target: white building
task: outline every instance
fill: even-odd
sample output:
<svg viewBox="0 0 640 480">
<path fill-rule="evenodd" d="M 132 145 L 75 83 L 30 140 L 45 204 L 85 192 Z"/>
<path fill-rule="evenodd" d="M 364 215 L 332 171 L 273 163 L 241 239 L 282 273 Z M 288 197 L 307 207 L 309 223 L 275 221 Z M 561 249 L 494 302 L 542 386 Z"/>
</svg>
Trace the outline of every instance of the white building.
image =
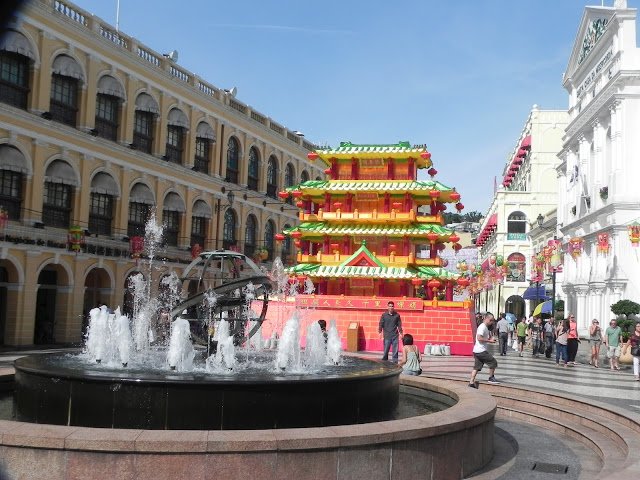
<svg viewBox="0 0 640 480">
<path fill-rule="evenodd" d="M 576 314 L 581 335 L 585 333 L 592 318 L 605 320 L 611 317 L 610 305 L 621 299 L 640 300 L 640 257 L 630 242 L 626 226 L 640 217 L 640 163 L 638 156 L 640 141 L 640 52 L 636 42 L 636 9 L 627 8 L 627 0 L 615 0 L 613 7 L 586 6 L 576 37 L 572 53 L 564 77 L 563 85 L 569 94 L 569 110 L 570 122 L 567 127 L 559 167 L 558 225 L 566 243 L 571 239 L 584 242 L 582 254 L 574 260 L 565 260 L 565 274 L 562 287 L 567 297 L 567 309 Z M 608 252 L 598 251 L 599 239 L 602 245 L 609 244 Z"/>
<path fill-rule="evenodd" d="M 552 238 L 556 232 L 554 219 L 557 199 L 557 167 L 559 160 L 557 156 L 562 147 L 562 137 L 569 117 L 565 111 L 541 110 L 534 106 L 512 153 L 505 164 L 502 183 L 497 190 L 484 220 L 476 243 L 479 248 L 479 262 L 486 267 L 492 254 L 502 256 L 508 267 L 508 272 L 502 285 L 479 294 L 476 305 L 479 310 L 488 310 L 495 313 L 510 312 L 518 316 L 529 315 L 537 303 L 535 296 L 531 297 L 530 283 L 531 260 L 534 244 L 541 244 Z M 537 219 L 540 214 L 545 220 L 542 227 L 538 227 Z M 530 297 L 533 301 L 528 303 L 524 297 Z"/>
</svg>

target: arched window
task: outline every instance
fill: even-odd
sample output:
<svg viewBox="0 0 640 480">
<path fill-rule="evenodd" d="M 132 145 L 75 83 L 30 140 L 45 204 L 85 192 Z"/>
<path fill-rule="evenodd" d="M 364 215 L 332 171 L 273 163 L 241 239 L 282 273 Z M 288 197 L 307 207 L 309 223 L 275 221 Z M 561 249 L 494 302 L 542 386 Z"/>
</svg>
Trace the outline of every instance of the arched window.
<svg viewBox="0 0 640 480">
<path fill-rule="evenodd" d="M 185 205 L 181 197 L 176 192 L 170 192 L 165 197 L 163 205 L 163 222 L 164 230 L 163 235 L 165 245 L 177 247 L 179 243 L 181 216 L 185 211 Z"/>
<path fill-rule="evenodd" d="M 10 220 L 19 220 L 21 216 L 21 212 L 23 189 L 23 176 L 28 173 L 27 164 L 23 154 L 16 148 L 9 145 L 0 145 L 0 205 L 8 214 Z"/>
<path fill-rule="evenodd" d="M 196 133 L 195 156 L 193 170 L 204 173 L 209 173 L 209 168 L 211 152 L 211 147 L 215 139 L 215 134 L 211 126 L 207 122 L 202 122 L 198 125 Z"/>
<path fill-rule="evenodd" d="M 258 191 L 259 183 L 259 154 L 258 150 L 254 146 L 250 150 L 249 155 L 248 172 L 247 187 L 251 190 Z"/>
<path fill-rule="evenodd" d="M 307 171 L 305 169 L 301 174 L 301 183 L 309 181 L 309 175 Z"/>
<path fill-rule="evenodd" d="M 202 200 L 199 200 L 194 203 L 192 210 L 191 237 L 190 242 L 190 246 L 197 244 L 206 249 L 206 234 L 208 221 L 211 217 L 211 209 L 209 205 Z"/>
<path fill-rule="evenodd" d="M 524 255 L 520 253 L 513 253 L 508 256 L 507 261 L 507 281 L 514 282 L 525 282 L 526 266 L 526 260 Z"/>
<path fill-rule="evenodd" d="M 138 94 L 135 104 L 133 142 L 132 147 L 137 149 L 143 152 L 151 154 L 153 150 L 154 134 L 154 126 L 155 118 L 159 113 L 159 108 L 157 103 L 153 97 L 145 93 Z"/>
<path fill-rule="evenodd" d="M 104 172 L 100 172 L 94 176 L 91 182 L 90 207 L 89 216 L 89 230 L 91 234 L 108 235 L 112 235 L 112 228 L 115 199 L 118 197 L 118 187 L 116 182 L 112 176 Z"/>
<path fill-rule="evenodd" d="M 79 88 L 84 79 L 84 75 L 79 65 L 72 57 L 63 54 L 56 57 L 52 66 L 53 71 L 51 83 L 50 102 L 49 112 L 52 120 L 57 121 L 75 127 L 77 123 Z"/>
<path fill-rule="evenodd" d="M 185 145 L 185 138 L 189 123 L 187 116 L 179 108 L 173 108 L 169 113 L 167 121 L 167 135 L 165 153 L 165 159 L 170 162 L 181 165 L 183 162 L 183 157 Z"/>
<path fill-rule="evenodd" d="M 244 254 L 249 257 L 252 257 L 255 251 L 256 244 L 257 230 L 257 221 L 255 215 L 249 215 L 247 218 L 244 241 Z"/>
<path fill-rule="evenodd" d="M 282 254 L 281 255 L 285 264 L 290 263 L 288 262 L 293 259 L 288 258 L 292 253 L 292 240 L 290 236 L 286 234 L 283 244 Z M 292 227 L 288 224 L 285 224 L 282 230 L 286 230 Z"/>
<path fill-rule="evenodd" d="M 291 187 L 295 185 L 295 170 L 292 164 L 288 162 L 285 169 L 285 188 Z M 288 203 L 292 205 L 293 204 L 293 200 L 292 196 L 289 196 L 286 201 Z"/>
<path fill-rule="evenodd" d="M 146 223 L 150 215 L 152 207 L 155 205 L 155 199 L 153 193 L 148 186 L 142 183 L 137 183 L 131 188 L 128 215 L 127 235 L 130 237 L 135 236 L 144 236 Z"/>
<path fill-rule="evenodd" d="M 268 260 L 272 260 L 274 251 L 274 243 L 275 225 L 272 220 L 268 220 L 265 226 L 264 237 L 264 245 L 268 252 L 269 253 Z"/>
<path fill-rule="evenodd" d="M 36 57 L 32 47 L 28 39 L 22 34 L 13 30 L 8 30 L 3 33 L 3 37 L 0 40 L 0 102 L 2 102 L 26 110 L 28 105 L 30 64 Z"/>
<path fill-rule="evenodd" d="M 526 230 L 527 218 L 525 214 L 521 212 L 514 212 L 509 215 L 508 220 L 507 231 L 509 235 L 514 233 L 519 234 L 525 234 Z"/>
<path fill-rule="evenodd" d="M 68 163 L 62 160 L 54 160 L 47 168 L 45 175 L 44 193 L 43 200 L 42 220 L 45 225 L 60 228 L 69 228 L 72 208 L 73 188 L 78 186 L 77 178 L 73 169 Z"/>
<path fill-rule="evenodd" d="M 109 75 L 104 75 L 98 82 L 97 86 L 96 107 L 94 132 L 97 136 L 111 140 L 116 142 L 118 135 L 120 106 L 125 97 L 124 90 L 119 81 Z"/>
<path fill-rule="evenodd" d="M 267 196 L 273 198 L 277 198 L 278 188 L 278 162 L 276 157 L 272 156 L 268 160 L 267 175 Z"/>
<path fill-rule="evenodd" d="M 226 181 L 232 183 L 238 184 L 239 166 L 240 148 L 238 140 L 233 136 L 229 138 L 228 145 L 227 155 L 226 172 Z"/>
<path fill-rule="evenodd" d="M 235 211 L 230 208 L 226 210 L 224 217 L 223 238 L 223 249 L 229 249 L 233 246 L 236 246 L 236 227 L 237 219 Z"/>
</svg>

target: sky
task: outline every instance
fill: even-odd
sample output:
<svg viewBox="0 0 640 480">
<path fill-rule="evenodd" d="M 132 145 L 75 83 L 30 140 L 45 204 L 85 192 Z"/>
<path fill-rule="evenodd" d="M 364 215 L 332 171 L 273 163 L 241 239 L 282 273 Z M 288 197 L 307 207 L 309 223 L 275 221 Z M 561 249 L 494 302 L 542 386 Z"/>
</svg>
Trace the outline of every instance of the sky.
<svg viewBox="0 0 640 480">
<path fill-rule="evenodd" d="M 500 179 L 505 162 L 514 149 L 534 103 L 543 109 L 567 109 L 568 95 L 561 84 L 585 5 L 601 5 L 601 0 L 331 0 L 313 1 L 203 0 L 120 0 L 119 29 L 160 53 L 179 51 L 178 64 L 220 88 L 238 87 L 237 99 L 292 130 L 299 130 L 314 144 L 337 146 L 340 141 L 359 143 L 393 143 L 404 140 L 428 146 L 441 182 L 461 192 L 466 211 L 486 212 L 493 197 L 494 177 Z M 115 26 L 117 0 L 74 0 L 80 7 Z M 629 0 L 629 7 L 637 7 L 640 0 Z M 425 180 L 429 176 L 422 170 L 419 177 Z"/>
</svg>

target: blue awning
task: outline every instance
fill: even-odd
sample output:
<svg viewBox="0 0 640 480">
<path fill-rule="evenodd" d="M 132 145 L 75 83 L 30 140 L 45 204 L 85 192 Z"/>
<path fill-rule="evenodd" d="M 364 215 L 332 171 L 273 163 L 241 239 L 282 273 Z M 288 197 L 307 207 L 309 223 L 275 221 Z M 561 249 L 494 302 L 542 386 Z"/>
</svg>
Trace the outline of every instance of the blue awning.
<svg viewBox="0 0 640 480">
<path fill-rule="evenodd" d="M 550 295 L 548 295 L 544 286 L 529 286 L 525 291 L 522 296 L 524 300 L 547 300 L 551 298 Z"/>
</svg>

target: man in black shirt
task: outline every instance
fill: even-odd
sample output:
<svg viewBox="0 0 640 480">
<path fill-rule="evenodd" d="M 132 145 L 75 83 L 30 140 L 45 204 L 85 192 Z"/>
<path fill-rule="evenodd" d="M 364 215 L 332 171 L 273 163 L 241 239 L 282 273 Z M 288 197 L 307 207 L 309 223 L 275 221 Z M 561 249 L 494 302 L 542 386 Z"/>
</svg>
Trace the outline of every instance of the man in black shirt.
<svg viewBox="0 0 640 480">
<path fill-rule="evenodd" d="M 378 332 L 383 334 L 384 344 L 384 348 L 382 360 L 388 360 L 389 351 L 391 346 L 393 346 L 392 357 L 393 361 L 397 363 L 398 361 L 398 336 L 403 334 L 400 315 L 394 310 L 394 302 L 390 301 L 388 303 L 388 310 L 382 314 L 379 324 Z"/>
</svg>

